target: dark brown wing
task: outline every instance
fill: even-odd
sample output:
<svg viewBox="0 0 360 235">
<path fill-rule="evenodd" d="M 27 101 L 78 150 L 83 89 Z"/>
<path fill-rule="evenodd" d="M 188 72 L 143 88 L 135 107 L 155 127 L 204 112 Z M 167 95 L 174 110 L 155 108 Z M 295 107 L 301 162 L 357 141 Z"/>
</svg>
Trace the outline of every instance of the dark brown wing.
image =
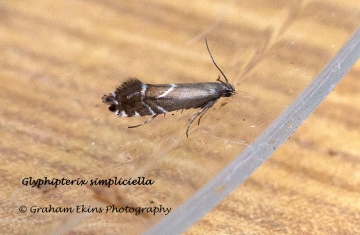
<svg viewBox="0 0 360 235">
<path fill-rule="evenodd" d="M 154 113 L 149 110 L 148 106 L 142 102 L 144 96 L 144 92 L 146 89 L 146 85 L 139 80 L 135 78 L 131 78 L 126 81 L 113 92 L 108 95 L 104 95 L 102 98 L 103 102 L 110 105 L 109 110 L 120 116 L 126 116 L 130 117 L 135 116 L 139 116 L 154 115 Z"/>
<path fill-rule="evenodd" d="M 220 98 L 222 93 L 224 89 L 224 85 L 220 83 L 192 83 L 187 84 L 174 84 L 154 85 L 148 84 L 147 87 L 148 87 L 144 101 L 145 102 L 154 109 L 161 110 L 166 110 L 166 112 L 170 112 L 176 110 L 186 109 L 193 108 L 200 108 L 207 104 L 210 101 Z"/>
</svg>

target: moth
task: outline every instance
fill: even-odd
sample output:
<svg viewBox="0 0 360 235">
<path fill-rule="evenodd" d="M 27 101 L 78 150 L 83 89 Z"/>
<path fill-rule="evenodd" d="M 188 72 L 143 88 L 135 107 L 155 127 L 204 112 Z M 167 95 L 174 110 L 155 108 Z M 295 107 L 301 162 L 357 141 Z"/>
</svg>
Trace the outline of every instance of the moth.
<svg viewBox="0 0 360 235">
<path fill-rule="evenodd" d="M 118 116 L 127 117 L 151 116 L 148 120 L 140 124 L 133 126 L 127 128 L 133 128 L 141 126 L 151 121 L 160 114 L 165 114 L 172 111 L 195 108 L 193 109 L 201 109 L 193 115 L 188 124 L 186 131 L 186 135 L 188 138 L 188 132 L 191 125 L 199 115 L 198 126 L 203 115 L 222 97 L 229 97 L 235 94 L 235 89 L 233 85 L 228 82 L 228 79 L 216 63 L 210 51 L 206 38 L 205 39 L 206 46 L 213 63 L 223 76 L 225 81 L 220 80 L 220 74 L 215 82 L 188 83 L 176 84 L 146 84 L 135 78 L 130 78 L 123 83 L 113 92 L 102 97 L 102 102 L 109 105 L 109 110 Z"/>
</svg>

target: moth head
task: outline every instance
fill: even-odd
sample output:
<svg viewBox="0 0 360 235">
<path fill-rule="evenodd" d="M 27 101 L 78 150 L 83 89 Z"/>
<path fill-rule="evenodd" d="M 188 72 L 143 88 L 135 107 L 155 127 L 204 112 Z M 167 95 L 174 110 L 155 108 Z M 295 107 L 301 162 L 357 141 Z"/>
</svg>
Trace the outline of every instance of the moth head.
<svg viewBox="0 0 360 235">
<path fill-rule="evenodd" d="M 224 91 L 222 96 L 227 97 L 229 97 L 235 94 L 236 93 L 235 91 L 235 87 L 231 84 L 230 84 L 226 78 L 225 76 L 225 82 L 220 79 L 220 75 L 219 74 L 217 81 L 221 83 L 222 83 L 223 87 L 224 87 Z"/>
<path fill-rule="evenodd" d="M 229 97 L 235 94 L 235 92 L 236 94 L 235 89 L 233 85 L 229 83 L 225 83 L 225 84 L 227 88 L 224 95 L 225 97 Z"/>
</svg>

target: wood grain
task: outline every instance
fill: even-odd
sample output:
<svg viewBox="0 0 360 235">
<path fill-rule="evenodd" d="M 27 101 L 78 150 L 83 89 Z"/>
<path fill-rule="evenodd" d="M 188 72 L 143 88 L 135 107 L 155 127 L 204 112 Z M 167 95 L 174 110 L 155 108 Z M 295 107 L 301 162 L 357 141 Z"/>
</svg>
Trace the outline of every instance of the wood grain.
<svg viewBox="0 0 360 235">
<path fill-rule="evenodd" d="M 358 223 L 360 212 L 360 198 L 359 194 L 360 182 L 359 172 L 360 168 L 360 141 L 360 122 L 358 118 L 360 112 L 359 81 L 360 62 L 357 63 L 350 72 L 327 98 L 284 145 L 243 184 L 225 200 L 189 230 L 185 234 L 332 234 L 358 234 L 360 230 Z"/>
<path fill-rule="evenodd" d="M 360 4 L 356 1 L 227 1 L 100 1 L 3 1 L 0 5 L 0 57 L 1 74 L 0 151 L 1 207 L 0 234 L 48 234 L 53 232 L 73 234 L 137 234 L 143 232 L 166 215 L 149 215 L 89 213 L 21 213 L 19 209 L 23 204 L 29 208 L 33 205 L 62 207 L 82 205 L 94 207 L 109 205 L 142 207 L 163 205 L 175 209 L 229 163 L 269 125 L 298 95 L 314 78 L 360 25 Z M 354 234 L 359 233 L 360 203 L 359 199 L 360 113 L 359 81 L 360 67 L 358 63 L 317 110 L 276 153 L 227 199 L 189 230 L 186 234 Z M 127 126 L 141 123 L 143 119 L 120 119 L 113 116 L 101 102 L 101 96 L 110 92 L 126 78 L 134 76 L 148 83 L 213 82 L 219 74 L 212 64 L 203 41 L 206 36 L 216 61 L 237 89 L 238 95 L 220 102 L 205 115 L 200 126 L 191 127 L 189 139 L 185 137 L 185 127 L 194 110 L 188 110 L 159 118 L 141 128 L 127 129 Z M 24 178 L 106 179 L 115 177 L 134 178 L 141 176 L 157 181 L 150 187 L 95 187 L 74 185 L 34 188 L 25 186 L 21 183 Z"/>
</svg>

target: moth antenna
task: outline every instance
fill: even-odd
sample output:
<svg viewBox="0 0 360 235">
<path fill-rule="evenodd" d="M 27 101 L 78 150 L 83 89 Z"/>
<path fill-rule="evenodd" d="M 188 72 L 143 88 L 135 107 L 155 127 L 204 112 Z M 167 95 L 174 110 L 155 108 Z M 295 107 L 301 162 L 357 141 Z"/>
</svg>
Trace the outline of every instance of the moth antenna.
<svg viewBox="0 0 360 235">
<path fill-rule="evenodd" d="M 218 81 L 222 83 L 223 84 L 228 87 L 228 84 L 224 82 L 220 79 L 220 75 L 219 75 L 217 80 L 215 81 Z"/>
<path fill-rule="evenodd" d="M 205 41 L 207 49 L 211 58 L 213 63 L 223 76 L 225 78 L 226 82 L 227 84 L 228 82 L 228 80 L 224 73 L 222 71 L 216 63 L 210 51 L 206 37 L 205 36 Z"/>
</svg>

